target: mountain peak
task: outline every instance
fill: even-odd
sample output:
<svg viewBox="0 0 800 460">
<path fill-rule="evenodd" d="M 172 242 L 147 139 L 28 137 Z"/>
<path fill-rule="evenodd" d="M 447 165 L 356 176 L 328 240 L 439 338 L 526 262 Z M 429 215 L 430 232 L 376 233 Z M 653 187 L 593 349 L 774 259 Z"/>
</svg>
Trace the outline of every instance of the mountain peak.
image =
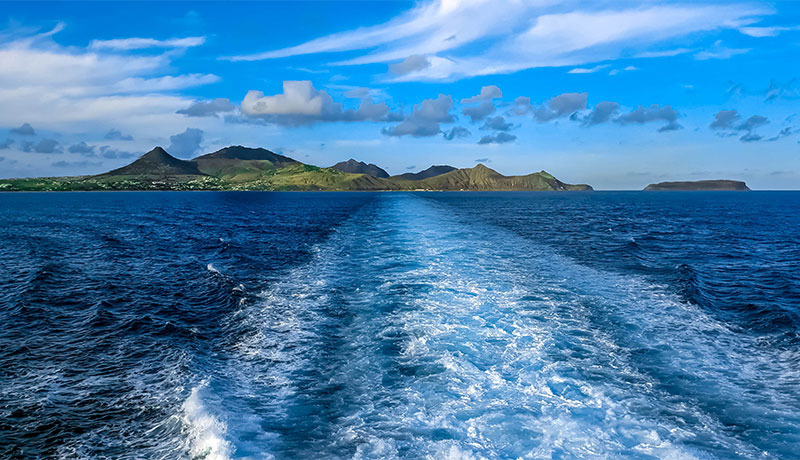
<svg viewBox="0 0 800 460">
<path fill-rule="evenodd" d="M 160 146 L 156 146 L 151 150 L 140 157 L 140 159 L 150 159 L 156 161 L 169 161 L 170 158 L 175 158 L 167 152 Z"/>
<path fill-rule="evenodd" d="M 171 155 L 161 147 L 157 146 L 133 162 L 128 165 L 106 173 L 103 175 L 136 175 L 159 176 L 188 175 L 203 175 L 193 162 L 178 159 Z"/>
<path fill-rule="evenodd" d="M 405 180 L 415 180 L 413 181 L 422 180 L 441 175 L 456 170 L 456 168 L 448 165 L 433 165 L 428 168 L 424 170 L 420 171 L 416 173 L 407 173 L 401 174 L 395 177 Z"/>
<path fill-rule="evenodd" d="M 350 158 L 349 160 L 337 163 L 329 168 L 346 173 L 359 174 L 363 174 L 380 178 L 388 178 L 389 174 L 384 170 L 376 165 L 371 163 L 367 164 L 367 163 Z"/>
<path fill-rule="evenodd" d="M 299 163 L 295 160 L 263 148 L 252 148 L 239 145 L 235 145 L 222 148 L 215 152 L 203 155 L 196 158 L 192 161 L 219 160 L 246 160 L 269 161 L 276 165 L 292 164 Z"/>
</svg>

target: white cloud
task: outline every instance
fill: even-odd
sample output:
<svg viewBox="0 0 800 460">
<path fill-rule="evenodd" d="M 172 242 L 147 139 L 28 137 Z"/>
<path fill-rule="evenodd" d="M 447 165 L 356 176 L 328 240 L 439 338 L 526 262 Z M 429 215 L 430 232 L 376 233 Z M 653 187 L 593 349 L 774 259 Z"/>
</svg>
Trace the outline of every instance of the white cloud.
<svg viewBox="0 0 800 460">
<path fill-rule="evenodd" d="M 389 67 L 390 72 L 399 75 L 404 75 L 409 73 L 421 71 L 431 66 L 431 65 L 426 56 L 420 55 L 411 55 L 399 63 L 391 64 Z"/>
<path fill-rule="evenodd" d="M 722 41 L 718 39 L 710 49 L 696 53 L 693 57 L 697 60 L 722 59 L 727 59 L 737 55 L 746 53 L 750 51 L 750 49 L 736 49 L 728 48 L 722 45 Z"/>
<path fill-rule="evenodd" d="M 412 56 L 425 56 L 429 65 L 412 69 L 392 81 L 429 80 L 451 80 L 463 77 L 513 72 L 532 67 L 582 65 L 624 57 L 646 56 L 650 53 L 666 53 L 655 48 L 662 47 L 674 39 L 695 36 L 700 32 L 711 32 L 723 29 L 738 29 L 752 25 L 762 16 L 773 14 L 773 10 L 747 4 L 696 4 L 602 7 L 591 8 L 575 2 L 535 1 L 509 1 L 498 7 L 492 0 L 437 0 L 424 3 L 384 24 L 326 36 L 292 47 L 250 55 L 228 57 L 236 62 L 280 58 L 307 54 L 364 50 L 361 55 L 335 64 L 350 65 L 397 62 Z"/>
<path fill-rule="evenodd" d="M 186 48 L 199 46 L 205 44 L 205 37 L 187 37 L 185 38 L 177 38 L 164 40 L 160 40 L 151 38 L 131 38 L 103 40 L 93 40 L 90 44 L 90 49 L 105 49 L 123 51 L 153 48 Z"/>
<path fill-rule="evenodd" d="M 235 106 L 226 98 L 217 98 L 210 101 L 197 101 L 188 107 L 177 111 L 176 113 L 182 114 L 191 117 L 205 117 L 209 116 L 214 117 L 218 117 L 218 113 L 231 112 L 235 110 Z"/>
<path fill-rule="evenodd" d="M 531 114 L 537 122 L 544 123 L 559 118 L 569 116 L 574 113 L 585 109 L 588 97 L 588 93 L 563 93 L 552 98 L 544 104 L 538 106 L 531 103 L 531 98 L 522 96 L 515 99 L 514 104 L 511 110 L 511 114 L 516 115 L 522 115 Z"/>
<path fill-rule="evenodd" d="M 199 150 L 203 141 L 204 131 L 200 129 L 192 128 L 188 128 L 183 132 L 170 136 L 170 145 L 166 150 L 174 156 L 187 158 L 190 157 Z"/>
<path fill-rule="evenodd" d="M 482 87 L 480 93 L 477 95 L 469 98 L 465 98 L 461 100 L 461 104 L 468 104 L 480 102 L 494 99 L 502 97 L 502 92 L 498 86 L 494 85 L 491 85 Z"/>
<path fill-rule="evenodd" d="M 339 112 L 341 107 L 336 107 L 330 95 L 324 91 L 317 91 L 313 86 L 311 81 L 283 81 L 283 93 L 271 96 L 266 96 L 260 91 L 252 90 L 247 93 L 242 103 L 242 110 L 249 115 L 294 115 L 316 117 L 320 117 L 327 113 Z"/>
<path fill-rule="evenodd" d="M 440 123 L 447 123 L 452 122 L 456 119 L 449 113 L 453 105 L 452 97 L 440 93 L 437 99 L 427 99 L 415 105 L 411 114 L 399 124 L 390 128 L 386 128 L 382 131 L 385 135 L 392 136 L 403 136 L 424 137 L 437 135 L 442 132 Z"/>
<path fill-rule="evenodd" d="M 299 125 L 327 121 L 389 121 L 399 119 L 399 115 L 390 113 L 389 107 L 383 102 L 374 103 L 368 92 L 365 96 L 362 90 L 349 95 L 353 96 L 357 94 L 361 96 L 361 103 L 357 110 L 349 109 L 343 110 L 341 103 L 335 102 L 331 96 L 324 90 L 317 90 L 310 81 L 283 81 L 283 93 L 269 96 L 260 91 L 254 90 L 249 90 L 241 104 L 241 111 L 247 116 L 264 120 L 272 123 L 290 125 Z"/>
<path fill-rule="evenodd" d="M 609 67 L 609 64 L 597 65 L 593 67 L 587 68 L 573 68 L 566 73 L 573 74 L 588 74 L 597 72 L 608 67 Z"/>
<path fill-rule="evenodd" d="M 782 32 L 787 31 L 800 30 L 800 26 L 787 27 L 785 26 L 774 26 L 768 27 L 743 27 L 739 29 L 741 33 L 749 36 L 758 38 L 769 37 L 774 37 L 778 35 Z"/>
<path fill-rule="evenodd" d="M 98 49 L 94 50 L 60 46 L 52 37 L 63 27 L 58 27 L 46 33 L 29 35 L 0 42 L 0 107 L 14 107 L 14 111 L 8 110 L 0 111 L 0 125 L 13 126 L 25 120 L 34 121 L 37 126 L 49 130 L 80 131 L 95 130 L 104 132 L 120 123 L 134 124 L 145 119 L 161 128 L 171 130 L 183 123 L 181 116 L 174 113 L 190 104 L 190 99 L 165 93 L 218 81 L 218 76 L 205 74 L 169 75 L 171 58 L 169 54 L 137 55 L 110 54 Z"/>
</svg>

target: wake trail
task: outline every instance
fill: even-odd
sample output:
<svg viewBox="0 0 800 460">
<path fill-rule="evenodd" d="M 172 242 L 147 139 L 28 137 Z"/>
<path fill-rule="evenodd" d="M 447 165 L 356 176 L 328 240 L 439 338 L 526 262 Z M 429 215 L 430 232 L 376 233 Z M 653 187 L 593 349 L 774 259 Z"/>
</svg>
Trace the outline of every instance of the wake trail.
<svg viewBox="0 0 800 460">
<path fill-rule="evenodd" d="M 790 390 L 798 386 L 797 356 L 761 350 L 755 340 L 739 334 L 645 280 L 585 268 L 545 247 L 485 223 L 463 220 L 450 208 L 411 194 L 386 194 L 360 210 L 317 247 L 313 262 L 290 271 L 285 279 L 233 313 L 227 326 L 237 337 L 226 365 L 193 393 L 187 412 L 203 426 L 192 426 L 192 453 L 210 458 L 488 458 L 721 458 L 786 457 L 798 444 L 800 402 Z M 786 451 L 765 452 L 761 445 L 786 445 Z"/>
</svg>

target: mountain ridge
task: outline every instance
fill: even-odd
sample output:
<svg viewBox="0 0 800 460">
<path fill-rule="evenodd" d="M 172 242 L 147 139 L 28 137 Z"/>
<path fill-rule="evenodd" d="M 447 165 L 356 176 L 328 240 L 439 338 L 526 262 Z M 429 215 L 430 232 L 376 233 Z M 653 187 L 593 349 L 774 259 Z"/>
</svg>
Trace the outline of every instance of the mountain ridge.
<svg viewBox="0 0 800 460">
<path fill-rule="evenodd" d="M 161 147 L 156 147 L 127 165 L 102 174 L 87 176 L 0 180 L 0 190 L 13 191 L 36 190 L 264 190 L 377 191 L 579 191 L 592 191 L 592 187 L 585 184 L 566 184 L 544 171 L 521 176 L 505 176 L 482 164 L 469 168 L 458 169 L 451 166 L 434 166 L 409 176 L 390 176 L 380 167 L 351 159 L 344 163 L 361 168 L 365 166 L 372 172 L 382 171 L 385 178 L 361 172 L 355 173 L 343 171 L 334 167 L 323 168 L 306 164 L 262 148 L 251 148 L 240 146 L 231 146 L 188 160 L 177 159 Z"/>
</svg>

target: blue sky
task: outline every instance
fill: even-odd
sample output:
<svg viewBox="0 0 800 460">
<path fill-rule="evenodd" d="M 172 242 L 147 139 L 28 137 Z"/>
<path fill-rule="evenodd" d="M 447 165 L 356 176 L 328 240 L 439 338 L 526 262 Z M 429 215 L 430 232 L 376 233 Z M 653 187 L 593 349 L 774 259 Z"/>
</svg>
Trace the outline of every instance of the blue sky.
<svg viewBox="0 0 800 460">
<path fill-rule="evenodd" d="M 505 174 L 520 174 L 546 169 L 564 181 L 589 183 L 600 189 L 638 189 L 654 181 L 728 178 L 745 180 L 754 188 L 799 189 L 800 181 L 800 5 L 796 2 L 618 2 L 448 0 L 412 2 L 324 2 L 2 3 L 0 22 L 0 177 L 93 174 L 121 166 L 158 144 L 186 159 L 232 144 L 264 147 L 322 167 L 351 157 L 378 164 L 395 174 L 439 164 L 470 167 L 479 161 Z"/>
</svg>

